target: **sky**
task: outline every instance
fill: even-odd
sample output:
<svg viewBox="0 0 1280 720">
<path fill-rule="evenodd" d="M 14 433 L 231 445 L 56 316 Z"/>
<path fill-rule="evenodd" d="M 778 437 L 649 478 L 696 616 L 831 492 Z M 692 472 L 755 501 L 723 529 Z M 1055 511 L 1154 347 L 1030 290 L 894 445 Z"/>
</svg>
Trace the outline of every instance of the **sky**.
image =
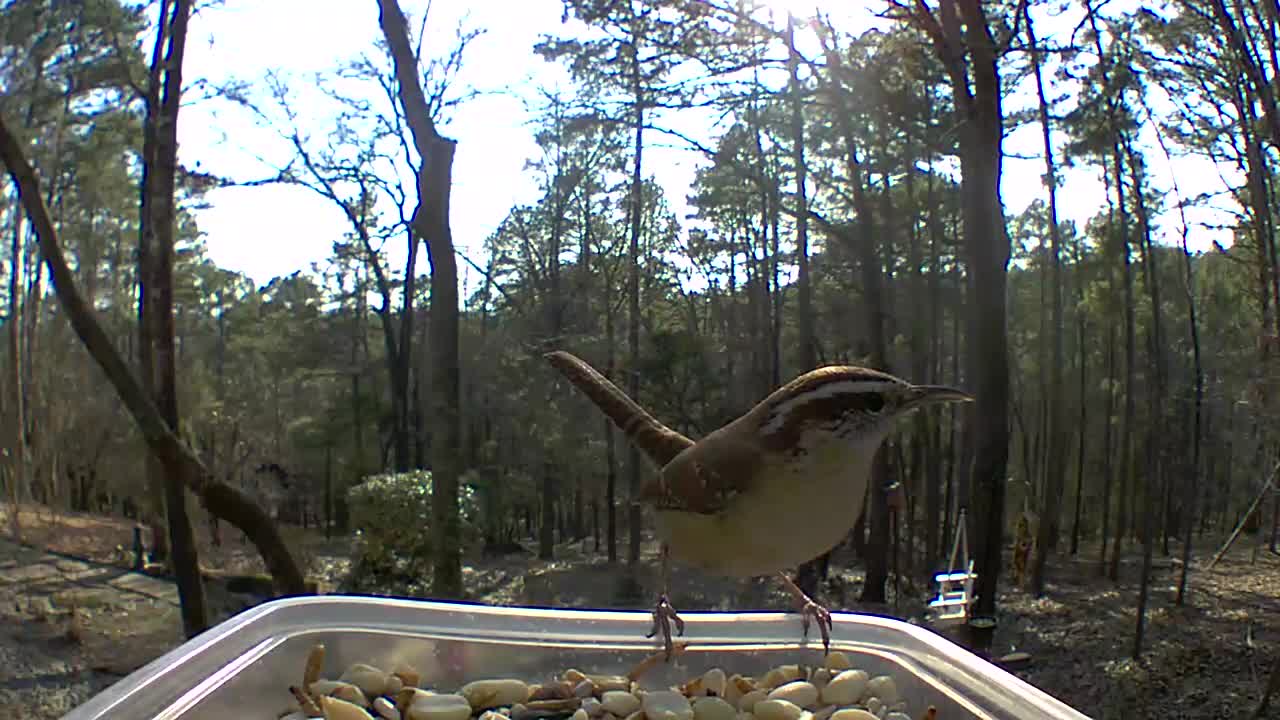
<svg viewBox="0 0 1280 720">
<path fill-rule="evenodd" d="M 540 84 L 565 83 L 565 69 L 538 57 L 532 48 L 543 35 L 564 33 L 561 0 L 489 1 L 433 0 L 430 11 L 424 54 L 436 56 L 449 50 L 459 20 L 485 31 L 469 48 L 457 82 L 480 93 L 455 110 L 438 130 L 457 141 L 451 213 L 454 240 L 459 253 L 483 265 L 481 246 L 514 205 L 536 201 L 536 178 L 524 170 L 525 161 L 538 155 L 524 102 Z M 193 18 L 184 67 L 185 83 L 260 80 L 267 71 L 281 72 L 293 83 L 309 83 L 311 74 L 331 70 L 343 61 L 370 50 L 379 35 L 376 0 L 226 0 L 221 6 L 203 9 Z M 260 285 L 324 261 L 349 224 L 331 202 L 304 188 L 270 185 L 219 189 L 206 196 L 210 206 L 195 213 L 211 259 L 221 267 L 246 274 Z M 288 145 L 268 129 L 255 126 L 248 114 L 190 92 L 179 119 L 179 156 L 184 165 L 241 181 L 271 176 L 270 165 L 287 163 Z M 1039 125 L 1028 125 L 1006 136 L 1002 197 L 1010 217 L 1044 194 Z M 690 151 L 658 146 L 646 149 L 647 169 L 664 188 L 678 218 L 686 214 L 685 198 L 702 156 Z M 1080 167 L 1067 171 L 1059 202 L 1061 218 L 1081 225 L 1105 205 L 1104 186 L 1094 169 Z M 1158 186 L 1168 188 L 1174 173 L 1185 196 L 1222 187 L 1219 170 L 1209 163 L 1177 158 L 1170 166 L 1157 151 L 1150 163 Z M 297 106 L 301 129 L 322 138 L 327 131 L 326 111 L 312 95 Z M 858 0 L 817 0 L 822 9 L 845 12 L 846 26 L 874 22 Z M 1191 247 L 1206 250 L 1213 239 L 1230 244 L 1221 232 L 1192 228 Z M 772 0 L 774 8 L 804 14 L 816 0 Z M 425 2 L 401 0 L 415 33 Z M 1165 242 L 1177 243 L 1176 215 L 1167 213 L 1161 226 Z M 463 298 L 479 278 L 463 261 Z M 1038 28 L 1044 38 L 1068 23 L 1051 21 Z M 1191 219 L 1212 220 L 1202 211 Z"/>
</svg>

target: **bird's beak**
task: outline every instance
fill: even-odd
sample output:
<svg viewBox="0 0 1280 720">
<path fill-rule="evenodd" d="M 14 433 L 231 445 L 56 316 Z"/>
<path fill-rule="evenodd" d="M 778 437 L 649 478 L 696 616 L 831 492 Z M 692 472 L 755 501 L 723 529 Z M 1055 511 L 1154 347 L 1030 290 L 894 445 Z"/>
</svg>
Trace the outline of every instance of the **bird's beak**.
<svg viewBox="0 0 1280 720">
<path fill-rule="evenodd" d="M 910 388 L 907 395 L 906 406 L 911 407 L 916 407 L 928 404 L 932 404 L 952 402 L 970 402 L 974 400 L 973 396 L 961 390 L 947 386 L 931 385 L 915 385 Z"/>
</svg>

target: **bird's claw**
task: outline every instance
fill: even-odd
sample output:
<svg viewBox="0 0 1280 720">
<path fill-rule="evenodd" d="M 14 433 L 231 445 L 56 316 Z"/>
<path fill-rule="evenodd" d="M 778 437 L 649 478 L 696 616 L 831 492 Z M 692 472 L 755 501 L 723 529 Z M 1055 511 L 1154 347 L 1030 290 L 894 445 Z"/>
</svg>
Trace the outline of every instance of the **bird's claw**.
<svg viewBox="0 0 1280 720">
<path fill-rule="evenodd" d="M 831 614 L 826 608 L 809 598 L 801 608 L 802 624 L 802 636 L 807 639 L 811 620 L 816 620 L 823 641 L 824 655 L 829 653 L 830 641 L 830 632 L 833 626 Z"/>
<path fill-rule="evenodd" d="M 671 626 L 674 622 L 677 636 L 684 636 L 684 622 L 670 602 L 666 594 L 662 594 L 653 611 L 653 625 L 650 631 L 646 634 L 646 638 L 652 638 L 661 631 L 667 661 L 669 661 L 675 651 L 672 637 Z"/>
<path fill-rule="evenodd" d="M 823 641 L 824 655 L 829 654 L 830 644 L 830 633 L 833 623 L 830 612 L 807 595 L 786 573 L 780 572 L 778 576 L 786 588 L 792 595 L 802 617 L 802 638 L 807 639 L 811 618 L 816 619 Z"/>
</svg>

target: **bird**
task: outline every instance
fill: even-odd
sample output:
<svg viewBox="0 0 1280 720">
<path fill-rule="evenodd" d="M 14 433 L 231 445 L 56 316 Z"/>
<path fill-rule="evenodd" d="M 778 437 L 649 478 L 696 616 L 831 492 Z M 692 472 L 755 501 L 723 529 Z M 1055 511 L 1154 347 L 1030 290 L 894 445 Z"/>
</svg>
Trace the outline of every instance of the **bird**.
<svg viewBox="0 0 1280 720">
<path fill-rule="evenodd" d="M 774 576 L 791 594 L 801 615 L 803 637 L 807 637 L 811 619 L 818 624 L 825 652 L 829 652 L 832 621 L 828 610 L 808 596 L 789 576 L 787 571 L 834 548 L 849 532 L 862 510 L 874 455 L 900 418 L 927 404 L 973 401 L 972 395 L 950 386 L 913 384 L 882 371 L 851 365 L 827 365 L 804 373 L 769 394 L 746 413 L 695 441 L 660 422 L 607 378 L 572 353 L 557 349 L 544 355 L 548 363 L 596 405 L 659 470 L 644 482 L 635 500 L 653 509 L 659 546 L 661 592 L 653 611 L 653 626 L 646 638 L 660 632 L 667 657 L 673 653 L 672 624 L 683 637 L 685 624 L 669 600 L 670 563 L 675 561 L 708 574 L 738 578 Z"/>
</svg>

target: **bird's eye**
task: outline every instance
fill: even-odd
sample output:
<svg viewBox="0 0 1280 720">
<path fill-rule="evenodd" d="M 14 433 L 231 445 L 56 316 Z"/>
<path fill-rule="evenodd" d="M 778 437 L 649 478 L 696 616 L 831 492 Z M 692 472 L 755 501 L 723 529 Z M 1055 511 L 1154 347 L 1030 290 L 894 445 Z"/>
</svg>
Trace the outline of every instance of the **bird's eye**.
<svg viewBox="0 0 1280 720">
<path fill-rule="evenodd" d="M 877 413 L 883 409 L 884 403 L 883 397 L 878 394 L 873 393 L 866 396 L 865 405 L 868 412 Z"/>
</svg>

